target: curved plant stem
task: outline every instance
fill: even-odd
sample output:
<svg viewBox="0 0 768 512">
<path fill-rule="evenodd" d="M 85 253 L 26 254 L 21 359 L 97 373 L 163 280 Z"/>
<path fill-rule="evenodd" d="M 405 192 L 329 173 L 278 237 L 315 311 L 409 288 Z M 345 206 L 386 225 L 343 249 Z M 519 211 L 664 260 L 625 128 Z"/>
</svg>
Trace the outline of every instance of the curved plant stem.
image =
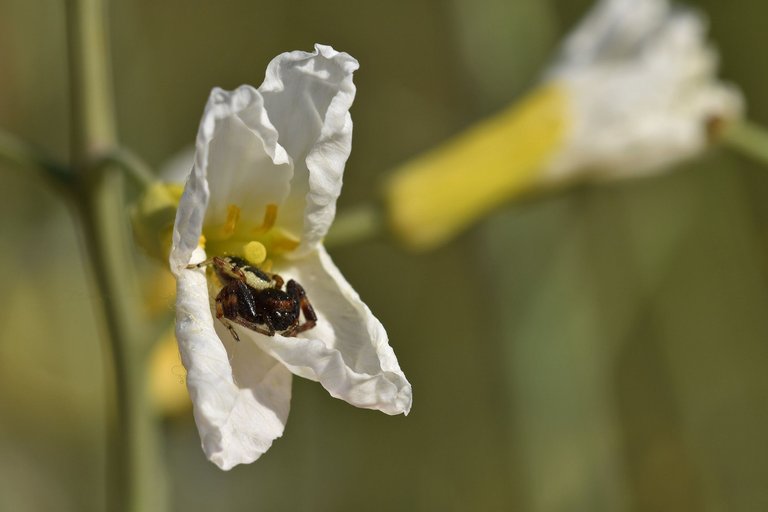
<svg viewBox="0 0 768 512">
<path fill-rule="evenodd" d="M 756 124 L 746 120 L 735 122 L 731 125 L 727 127 L 723 135 L 723 140 L 731 147 L 763 163 L 768 165 L 768 130 Z"/>
<path fill-rule="evenodd" d="M 117 148 L 102 157 L 99 165 L 107 166 L 111 164 L 118 167 L 138 186 L 143 189 L 148 187 L 157 181 L 154 175 L 147 164 L 137 155 L 131 151 L 125 148 Z"/>
<path fill-rule="evenodd" d="M 141 311 L 123 198 L 123 176 L 110 155 L 118 154 L 109 71 L 104 0 L 67 0 L 67 17 L 72 127 L 72 167 L 77 179 L 75 195 L 76 211 L 80 216 L 84 239 L 100 298 L 97 305 L 104 320 L 106 347 L 109 360 L 107 393 L 115 398 L 115 406 L 108 408 L 107 446 L 107 510 L 130 512 L 144 510 L 163 511 L 166 507 L 163 465 L 157 447 L 158 428 L 145 392 L 145 361 L 148 342 L 144 316 Z"/>
<path fill-rule="evenodd" d="M 73 177 L 69 169 L 59 164 L 38 148 L 26 142 L 7 132 L 0 131 L 0 162 L 31 171 L 57 188 L 63 185 L 71 185 Z"/>
<path fill-rule="evenodd" d="M 384 231 L 384 225 L 383 212 L 378 208 L 371 204 L 367 204 L 340 211 L 331 227 L 324 241 L 326 247 L 333 248 L 353 244 L 372 238 L 380 234 Z"/>
</svg>

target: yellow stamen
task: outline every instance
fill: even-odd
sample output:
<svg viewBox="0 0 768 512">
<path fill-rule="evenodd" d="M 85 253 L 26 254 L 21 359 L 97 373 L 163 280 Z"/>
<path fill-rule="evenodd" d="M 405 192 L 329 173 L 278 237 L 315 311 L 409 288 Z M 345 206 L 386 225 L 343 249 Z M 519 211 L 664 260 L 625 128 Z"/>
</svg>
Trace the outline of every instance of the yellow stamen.
<svg viewBox="0 0 768 512">
<path fill-rule="evenodd" d="M 222 234 L 226 239 L 233 234 L 239 221 L 241 211 L 238 205 L 230 204 L 227 209 L 227 218 L 222 228 Z"/>
<path fill-rule="evenodd" d="M 276 235 L 272 240 L 271 248 L 274 252 L 279 253 L 285 253 L 290 252 L 296 249 L 300 244 L 299 240 L 283 232 Z"/>
<path fill-rule="evenodd" d="M 266 259 L 267 251 L 266 247 L 261 243 L 257 241 L 251 241 L 244 245 L 243 250 L 243 254 L 245 259 L 249 262 L 254 265 L 260 265 Z"/>
<path fill-rule="evenodd" d="M 500 204 L 535 188 L 544 168 L 561 146 L 567 130 L 568 98 L 563 87 L 557 84 L 550 84 L 535 91 L 522 101 L 471 128 L 445 144 L 411 161 L 395 172 L 387 184 L 386 195 L 391 224 L 394 230 L 406 244 L 415 249 L 426 250 L 446 241 L 468 225 Z"/>
<path fill-rule="evenodd" d="M 254 234 L 260 234 L 268 232 L 275 224 L 277 218 L 278 208 L 277 204 L 270 203 L 266 207 L 265 215 L 261 226 L 258 227 L 253 230 Z"/>
<path fill-rule="evenodd" d="M 275 226 L 278 213 L 278 207 L 275 203 L 266 205 L 263 221 L 259 226 L 254 228 L 252 224 L 245 219 L 241 220 L 241 211 L 239 207 L 233 204 L 227 208 L 227 217 L 225 223 L 206 231 L 208 242 L 206 249 L 210 254 L 224 255 L 222 254 L 236 255 L 244 258 L 254 265 L 261 265 L 268 255 L 281 255 L 296 249 L 301 244 L 297 238 L 283 229 Z"/>
</svg>

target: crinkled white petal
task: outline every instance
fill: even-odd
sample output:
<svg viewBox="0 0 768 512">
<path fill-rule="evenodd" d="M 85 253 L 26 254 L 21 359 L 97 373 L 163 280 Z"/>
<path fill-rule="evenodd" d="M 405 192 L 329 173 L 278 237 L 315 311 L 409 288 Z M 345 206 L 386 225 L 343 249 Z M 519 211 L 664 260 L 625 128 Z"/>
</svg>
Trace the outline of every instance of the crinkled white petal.
<svg viewBox="0 0 768 512">
<path fill-rule="evenodd" d="M 196 163 L 187 179 L 177 211 L 173 229 L 172 244 L 169 260 L 172 273 L 178 277 L 191 260 L 193 253 L 198 247 L 208 200 L 210 194 L 207 180 Z"/>
<path fill-rule="evenodd" d="M 266 205 L 272 203 L 280 206 L 277 225 L 300 237 L 300 247 L 289 256 L 300 257 L 312 250 L 325 235 L 335 216 L 336 201 L 341 191 L 343 170 L 351 149 L 352 123 L 349 110 L 356 94 L 352 75 L 359 65 L 355 59 L 328 46 L 316 45 L 314 53 L 300 51 L 281 54 L 269 64 L 264 82 L 259 89 L 244 85 L 232 92 L 215 89 L 211 93 L 197 136 L 195 163 L 179 207 L 171 259 L 173 270 L 177 272 L 186 265 L 202 231 L 203 224 L 213 226 L 225 224 L 229 205 L 240 207 L 240 219 L 258 225 L 264 215 Z"/>
<path fill-rule="evenodd" d="M 318 316 L 317 326 L 297 337 L 267 336 L 236 326 L 242 342 L 250 341 L 280 361 L 294 374 L 320 383 L 332 395 L 358 407 L 380 410 L 390 415 L 410 412 L 412 398 L 412 388 L 399 366 L 383 326 L 374 316 L 334 265 L 321 244 L 317 249 L 301 260 L 278 270 L 288 278 L 293 278 L 303 286 Z"/>
<path fill-rule="evenodd" d="M 279 142 L 286 150 L 294 163 L 294 174 L 291 183 L 291 190 L 278 219 L 280 226 L 300 235 L 301 245 L 291 256 L 299 258 L 311 251 L 327 232 L 334 218 L 336 201 L 341 191 L 344 167 L 351 150 L 352 123 L 349 111 L 355 96 L 353 73 L 359 66 L 357 61 L 348 54 L 338 52 L 328 46 L 316 45 L 313 53 L 297 51 L 280 55 L 269 64 L 264 82 L 259 89 L 270 117 L 279 134 Z"/>
<path fill-rule="evenodd" d="M 242 86 L 232 92 L 214 88 L 211 94 L 205 116 L 215 121 L 213 131 L 202 130 L 202 135 L 197 141 L 198 165 L 205 169 L 211 192 L 211 196 L 206 215 L 206 225 L 214 226 L 223 224 L 227 217 L 228 207 L 233 204 L 240 208 L 241 219 L 257 225 L 262 221 L 266 207 L 270 203 L 281 204 L 288 195 L 292 173 L 289 158 L 278 142 L 278 133 L 270 121 L 260 92 L 250 86 Z M 200 155 L 207 155 L 206 159 L 201 161 Z M 201 126 L 206 125 L 208 119 L 204 119 Z"/>
<path fill-rule="evenodd" d="M 176 331 L 182 361 L 187 371 L 187 386 L 193 403 L 195 420 L 206 456 L 222 469 L 227 470 L 238 464 L 253 462 L 269 448 L 274 440 L 282 435 L 290 407 L 292 375 L 283 365 L 251 343 L 235 343 L 227 331 L 217 334 L 212 316 L 205 273 L 201 270 L 183 270 L 177 274 Z M 203 249 L 196 249 L 192 261 L 201 261 L 206 257 Z"/>
<path fill-rule="evenodd" d="M 702 151 L 708 142 L 707 122 L 714 119 L 728 120 L 738 117 L 742 110 L 741 96 L 735 89 L 716 80 L 717 55 L 705 42 L 705 24 L 698 14 L 689 10 L 673 9 L 667 0 L 602 0 L 566 41 L 559 59 L 547 77 L 567 89 L 569 101 L 569 133 L 564 147 L 549 170 L 549 179 L 555 180 L 578 171 L 595 172 L 606 177 L 630 176 L 642 172 L 652 172 Z"/>
<path fill-rule="evenodd" d="M 291 163 L 285 151 L 277 142 L 278 135 L 265 110 L 260 92 L 250 86 L 242 86 L 230 92 L 216 88 L 211 92 L 198 132 L 194 165 L 188 179 L 179 206 L 174 229 L 171 262 L 172 271 L 178 273 L 189 261 L 192 251 L 197 247 L 203 226 L 219 226 L 225 223 L 229 206 L 234 204 L 240 208 L 241 218 L 257 225 L 262 222 L 267 204 L 281 204 L 288 194 L 292 175 Z"/>
</svg>

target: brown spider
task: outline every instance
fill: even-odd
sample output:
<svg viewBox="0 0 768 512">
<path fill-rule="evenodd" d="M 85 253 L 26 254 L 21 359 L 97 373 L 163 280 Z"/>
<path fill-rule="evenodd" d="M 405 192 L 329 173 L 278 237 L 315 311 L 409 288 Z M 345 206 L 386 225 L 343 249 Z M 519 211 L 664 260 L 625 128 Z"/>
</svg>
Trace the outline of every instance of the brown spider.
<svg viewBox="0 0 768 512">
<path fill-rule="evenodd" d="M 216 316 L 229 330 L 235 340 L 240 341 L 230 321 L 247 328 L 272 337 L 277 332 L 285 336 L 291 337 L 310 329 L 316 325 L 317 317 L 302 286 L 292 279 L 288 281 L 283 291 L 283 278 L 277 274 L 268 274 L 239 257 L 229 256 L 215 257 L 200 263 L 190 265 L 186 268 L 199 268 L 211 265 L 224 286 L 216 296 Z M 304 315 L 305 323 L 300 323 L 300 313 Z"/>
</svg>

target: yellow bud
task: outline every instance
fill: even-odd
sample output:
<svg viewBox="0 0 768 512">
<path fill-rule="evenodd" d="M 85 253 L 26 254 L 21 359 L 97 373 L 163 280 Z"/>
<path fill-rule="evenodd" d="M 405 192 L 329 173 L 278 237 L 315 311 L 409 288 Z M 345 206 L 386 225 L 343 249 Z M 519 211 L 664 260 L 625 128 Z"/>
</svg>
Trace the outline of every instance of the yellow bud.
<svg viewBox="0 0 768 512">
<path fill-rule="evenodd" d="M 131 215 L 134 237 L 137 243 L 151 256 L 160 260 L 166 265 L 170 250 L 171 238 L 176 212 L 183 190 L 183 184 L 155 182 L 147 189 L 139 200 L 131 209 Z"/>
<path fill-rule="evenodd" d="M 186 371 L 182 364 L 173 328 L 169 328 L 156 343 L 150 355 L 148 376 L 150 380 L 149 387 L 152 402 L 157 412 L 165 416 L 172 416 L 184 413 L 190 409 L 191 403 L 185 383 Z"/>
</svg>

